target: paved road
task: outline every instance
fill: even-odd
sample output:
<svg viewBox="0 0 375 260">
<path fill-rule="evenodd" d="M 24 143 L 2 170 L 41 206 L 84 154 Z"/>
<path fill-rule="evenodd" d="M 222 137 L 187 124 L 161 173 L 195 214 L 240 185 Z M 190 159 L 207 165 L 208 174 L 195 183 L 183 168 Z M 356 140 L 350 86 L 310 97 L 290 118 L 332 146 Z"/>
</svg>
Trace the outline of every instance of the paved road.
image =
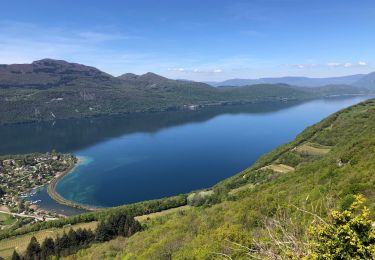
<svg viewBox="0 0 375 260">
<path fill-rule="evenodd" d="M 21 214 L 15 213 L 4 211 L 0 211 L 0 213 L 2 213 L 14 216 L 29 218 L 31 218 L 42 221 L 45 220 L 49 221 L 50 220 L 54 220 L 57 218 L 49 218 L 43 219 L 43 217 L 32 215 Z"/>
</svg>

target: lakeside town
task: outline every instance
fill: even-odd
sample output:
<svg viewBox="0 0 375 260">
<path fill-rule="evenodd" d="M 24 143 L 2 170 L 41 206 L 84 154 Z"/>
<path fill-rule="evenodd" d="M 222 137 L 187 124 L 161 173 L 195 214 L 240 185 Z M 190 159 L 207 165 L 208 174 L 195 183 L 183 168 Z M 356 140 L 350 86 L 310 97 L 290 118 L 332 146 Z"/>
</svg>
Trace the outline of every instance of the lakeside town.
<svg viewBox="0 0 375 260">
<path fill-rule="evenodd" d="M 37 153 L 21 155 L 0 156 L 0 213 L 9 215 L 14 218 L 20 217 L 27 218 L 37 221 L 55 219 L 58 215 L 41 209 L 36 205 L 39 201 L 27 201 L 26 198 L 36 189 L 50 183 L 53 179 L 70 170 L 77 162 L 77 158 L 70 154 L 65 154 L 54 152 L 48 153 Z M 2 222 L 0 226 L 5 226 Z"/>
</svg>

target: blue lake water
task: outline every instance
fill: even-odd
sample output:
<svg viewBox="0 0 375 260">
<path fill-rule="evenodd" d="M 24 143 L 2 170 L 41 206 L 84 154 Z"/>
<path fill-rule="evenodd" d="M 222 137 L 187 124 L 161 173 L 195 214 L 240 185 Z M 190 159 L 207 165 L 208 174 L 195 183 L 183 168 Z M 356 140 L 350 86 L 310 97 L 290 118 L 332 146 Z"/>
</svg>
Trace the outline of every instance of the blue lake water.
<svg viewBox="0 0 375 260">
<path fill-rule="evenodd" d="M 3 141 L 0 147 L 1 154 L 51 151 L 53 149 L 64 152 L 71 152 L 78 156 L 82 156 L 84 160 L 73 172 L 62 179 L 57 186 L 57 191 L 64 197 L 76 202 L 96 206 L 107 207 L 169 196 L 209 187 L 249 166 L 263 154 L 284 143 L 290 141 L 306 127 L 315 123 L 334 112 L 369 98 L 363 96 L 359 97 L 334 98 L 318 100 L 302 103 L 269 103 L 239 106 L 212 107 L 196 111 L 172 112 L 132 115 L 120 117 L 57 121 L 53 123 L 31 124 L 0 127 L 0 136 Z M 53 208 L 71 214 L 78 213 L 55 203 L 42 191 L 33 196 L 33 200 L 42 199 L 40 205 L 48 209 Z"/>
</svg>

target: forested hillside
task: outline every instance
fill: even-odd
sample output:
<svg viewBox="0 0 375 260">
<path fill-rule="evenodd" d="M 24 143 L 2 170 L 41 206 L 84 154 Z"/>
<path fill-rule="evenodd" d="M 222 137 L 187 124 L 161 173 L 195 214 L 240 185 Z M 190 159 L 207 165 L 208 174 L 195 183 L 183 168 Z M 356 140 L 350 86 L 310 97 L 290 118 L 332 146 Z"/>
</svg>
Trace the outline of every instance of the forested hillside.
<svg viewBox="0 0 375 260">
<path fill-rule="evenodd" d="M 213 105 L 255 103 L 270 101 L 304 100 L 334 95 L 359 94 L 368 92 L 367 90 L 355 87 L 345 86 L 329 86 L 316 89 L 300 88 L 282 84 L 263 84 L 234 88 L 215 88 L 203 83 L 168 79 L 152 73 L 147 73 L 143 75 L 125 74 L 119 77 L 114 77 L 95 68 L 59 60 L 44 59 L 30 64 L 0 65 L 0 125 L 5 124 L 73 118 L 78 118 L 107 115 L 186 109 L 194 109 L 204 106 Z"/>
<path fill-rule="evenodd" d="M 188 201 L 196 206 L 187 210 L 143 221 L 144 230 L 129 238 L 119 238 L 103 244 L 95 244 L 90 248 L 81 251 L 75 256 L 84 259 L 118 258 L 127 259 L 219 259 L 227 257 L 233 259 L 248 259 L 251 255 L 262 259 L 294 257 L 298 258 L 311 254 L 318 249 L 313 244 L 313 234 L 307 230 L 320 224 L 340 223 L 349 226 L 350 217 L 361 213 L 356 209 L 362 201 L 362 197 L 357 197 L 357 204 L 353 204 L 356 194 L 362 194 L 366 200 L 365 204 L 369 209 L 369 213 L 357 217 L 357 223 L 368 217 L 374 219 L 375 207 L 374 189 L 375 185 L 375 100 L 370 100 L 336 113 L 317 124 L 306 129 L 293 141 L 276 149 L 258 160 L 254 165 L 237 175 L 218 184 L 209 192 L 196 193 L 188 197 Z M 360 245 L 370 252 L 374 252 L 375 239 L 372 225 L 368 220 L 363 222 L 367 228 L 366 245 Z M 345 218 L 339 223 L 334 222 L 336 217 L 340 217 L 340 213 L 329 214 L 333 210 L 344 211 Z M 352 250 L 357 250 L 356 245 L 339 252 L 343 256 L 349 257 Z M 358 229 L 351 234 L 357 242 L 362 242 Z M 347 245 L 343 239 L 342 245 Z"/>
</svg>

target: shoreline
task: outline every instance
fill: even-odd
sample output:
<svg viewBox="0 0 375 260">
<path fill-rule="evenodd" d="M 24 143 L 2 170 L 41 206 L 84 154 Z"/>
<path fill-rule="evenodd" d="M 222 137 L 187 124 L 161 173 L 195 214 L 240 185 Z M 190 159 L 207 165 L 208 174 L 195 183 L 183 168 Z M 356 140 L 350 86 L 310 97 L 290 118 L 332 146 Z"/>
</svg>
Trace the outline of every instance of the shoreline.
<svg viewBox="0 0 375 260">
<path fill-rule="evenodd" d="M 66 117 L 55 119 L 49 119 L 40 121 L 36 120 L 29 120 L 17 122 L 0 122 L 0 126 L 19 125 L 45 122 L 49 122 L 58 120 L 81 119 L 100 118 L 107 117 L 126 116 L 136 114 L 162 113 L 166 112 L 175 111 L 192 111 L 192 109 L 189 109 L 189 105 L 185 104 L 177 108 L 173 107 L 176 110 L 171 110 L 168 107 L 163 109 L 157 110 L 148 110 L 125 112 L 116 112 L 112 114 L 105 114 L 87 115 L 80 117 Z M 235 105 L 243 105 L 263 103 L 284 102 L 282 99 L 274 99 L 276 100 L 244 101 L 222 101 L 207 103 L 200 104 L 196 104 L 198 109 L 202 109 L 210 107 L 215 107 Z M 375 97 L 375 93 L 372 92 L 368 93 L 336 94 L 316 97 L 302 98 L 298 99 L 292 98 L 286 101 L 299 101 L 303 102 L 321 99 L 338 97 L 355 96 L 368 96 Z"/>
<path fill-rule="evenodd" d="M 63 197 L 56 191 L 56 188 L 58 183 L 61 179 L 69 174 L 78 166 L 83 162 L 83 160 L 77 157 L 77 162 L 71 165 L 68 169 L 63 172 L 57 174 L 53 180 L 51 180 L 47 187 L 47 192 L 48 194 L 53 200 L 62 205 L 68 206 L 73 208 L 82 209 L 90 211 L 96 211 L 102 209 L 97 207 L 82 204 L 74 202 Z"/>
</svg>

